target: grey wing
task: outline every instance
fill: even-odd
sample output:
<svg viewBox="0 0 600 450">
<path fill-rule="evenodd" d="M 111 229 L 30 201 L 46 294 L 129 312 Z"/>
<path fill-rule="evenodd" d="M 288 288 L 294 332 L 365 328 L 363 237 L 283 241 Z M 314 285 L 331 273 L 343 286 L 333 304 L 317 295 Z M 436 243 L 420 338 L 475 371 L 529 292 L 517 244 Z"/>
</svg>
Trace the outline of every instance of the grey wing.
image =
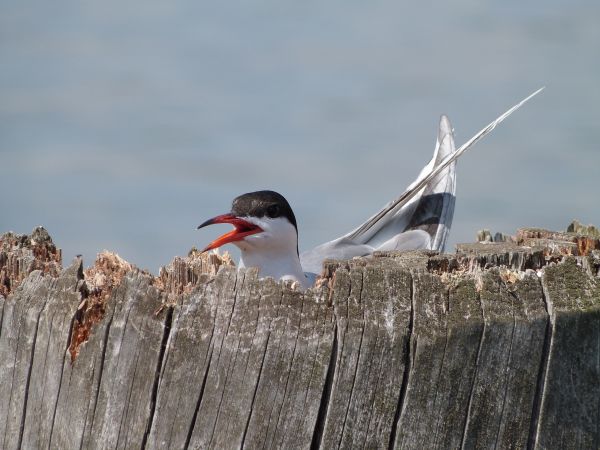
<svg viewBox="0 0 600 450">
<path fill-rule="evenodd" d="M 411 201 L 391 214 L 387 219 L 384 215 L 379 221 L 380 227 L 375 233 L 371 232 L 371 236 L 367 242 L 378 250 L 403 250 L 423 248 L 442 252 L 451 226 L 454 211 L 456 183 L 456 163 L 452 162 L 417 193 Z M 440 120 L 438 136 L 433 158 L 417 178 L 417 182 L 436 167 L 447 157 L 455 151 L 452 127 L 449 120 L 446 116 L 442 116 Z M 404 236 L 408 231 L 421 231 L 421 233 L 414 233 Z"/>
<path fill-rule="evenodd" d="M 301 263 L 305 272 L 320 273 L 324 259 L 347 259 L 357 256 L 365 256 L 371 254 L 376 250 L 403 250 L 423 248 L 431 248 L 432 243 L 443 245 L 447 234 L 446 230 L 450 225 L 454 208 L 455 178 L 455 165 L 451 164 L 426 186 L 420 188 L 416 196 L 402 205 L 397 205 L 395 200 L 385 205 L 383 209 L 364 224 L 346 235 L 300 254 Z M 410 185 L 402 196 L 411 191 L 418 182 L 429 174 L 438 163 L 454 151 L 454 142 L 450 122 L 446 116 L 442 116 L 433 158 L 423 169 L 416 180 Z"/>
<path fill-rule="evenodd" d="M 452 224 L 456 195 L 456 161 L 454 161 L 427 184 L 419 200 L 418 204 L 407 230 L 422 230 L 427 232 L 430 237 L 428 249 L 440 252 L 444 251 L 445 244 Z M 435 166 L 439 165 L 441 161 L 455 152 L 455 146 L 452 126 L 446 116 L 441 117 L 438 137 L 439 151 L 436 156 Z"/>
<path fill-rule="evenodd" d="M 434 180 L 460 157 L 465 152 L 494 129 L 499 124 L 526 102 L 543 90 L 545 88 L 541 88 L 536 91 L 512 107 L 482 129 L 464 144 L 460 147 L 443 158 L 434 166 L 431 161 L 421 173 L 415 182 L 413 182 L 405 192 L 395 200 L 389 203 L 384 208 L 355 230 L 348 235 L 352 240 L 359 239 L 369 239 L 379 232 L 379 230 L 387 224 L 390 216 L 396 216 L 399 211 L 407 212 L 416 207 L 417 203 L 415 197 L 419 196 L 424 188 Z M 411 216 L 411 214 L 400 214 L 404 217 Z"/>
<path fill-rule="evenodd" d="M 305 271 L 320 273 L 323 261 L 328 258 L 346 258 L 371 254 L 374 250 L 409 249 L 427 248 L 439 250 L 443 249 L 451 224 L 454 210 L 455 174 L 455 160 L 525 103 L 545 88 L 540 88 L 501 115 L 481 130 L 459 148 L 455 150 L 450 124 L 444 116 L 440 122 L 440 129 L 434 157 L 402 195 L 389 203 L 359 227 L 346 235 L 300 254 L 301 263 Z"/>
<path fill-rule="evenodd" d="M 308 251 L 303 252 L 300 256 L 301 265 L 305 273 L 319 274 L 322 269 L 322 264 L 325 259 L 350 259 L 356 256 L 365 256 L 373 253 L 375 249 L 368 245 L 360 244 L 353 241 L 344 236 L 337 239 L 320 245 Z"/>
</svg>

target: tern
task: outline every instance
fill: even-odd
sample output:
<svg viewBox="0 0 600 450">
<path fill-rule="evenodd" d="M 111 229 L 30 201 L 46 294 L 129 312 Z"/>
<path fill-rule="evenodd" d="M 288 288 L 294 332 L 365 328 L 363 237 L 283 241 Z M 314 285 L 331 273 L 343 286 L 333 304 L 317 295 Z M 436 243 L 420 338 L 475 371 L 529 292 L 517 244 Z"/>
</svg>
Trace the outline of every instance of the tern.
<svg viewBox="0 0 600 450">
<path fill-rule="evenodd" d="M 198 229 L 214 224 L 225 223 L 233 225 L 235 229 L 219 237 L 204 248 L 203 253 L 229 243 L 236 245 L 241 251 L 240 267 L 258 267 L 260 276 L 297 282 L 304 288 L 311 287 L 321 270 L 324 259 L 347 259 L 359 256 L 367 256 L 376 251 L 389 250 L 409 250 L 426 249 L 442 252 L 450 230 L 454 211 L 456 180 L 455 162 L 460 156 L 526 102 L 545 88 L 541 88 L 519 102 L 481 130 L 459 148 L 455 149 L 453 129 L 446 115 L 441 116 L 433 157 L 416 178 L 401 195 L 387 204 L 378 212 L 354 230 L 335 239 L 300 254 L 298 248 L 298 228 L 295 215 L 287 200 L 279 193 L 268 190 L 247 193 L 234 198 L 230 212 L 212 218 L 199 225 Z"/>
</svg>

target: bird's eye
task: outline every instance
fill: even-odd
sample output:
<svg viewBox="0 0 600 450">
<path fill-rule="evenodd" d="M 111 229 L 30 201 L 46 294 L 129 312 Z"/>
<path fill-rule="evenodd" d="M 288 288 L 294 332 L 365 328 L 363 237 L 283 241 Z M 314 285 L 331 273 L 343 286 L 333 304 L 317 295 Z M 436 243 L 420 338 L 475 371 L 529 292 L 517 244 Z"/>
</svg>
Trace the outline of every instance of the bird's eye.
<svg viewBox="0 0 600 450">
<path fill-rule="evenodd" d="M 271 218 L 275 218 L 279 216 L 280 214 L 280 209 L 278 205 L 275 204 L 268 206 L 266 212 L 267 216 Z"/>
</svg>

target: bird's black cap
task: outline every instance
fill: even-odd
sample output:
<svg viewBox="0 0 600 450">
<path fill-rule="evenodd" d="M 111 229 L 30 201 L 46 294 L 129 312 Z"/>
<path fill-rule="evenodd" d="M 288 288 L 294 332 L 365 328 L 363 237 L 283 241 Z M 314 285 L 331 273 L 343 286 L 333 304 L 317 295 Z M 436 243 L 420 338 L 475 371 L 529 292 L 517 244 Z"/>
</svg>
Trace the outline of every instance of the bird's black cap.
<svg viewBox="0 0 600 450">
<path fill-rule="evenodd" d="M 250 216 L 255 217 L 262 217 L 266 216 L 271 218 L 284 217 L 297 229 L 297 224 L 295 216 L 287 200 L 280 194 L 276 192 L 268 190 L 252 192 L 238 196 L 234 199 L 232 205 L 231 213 L 238 217 Z"/>
</svg>

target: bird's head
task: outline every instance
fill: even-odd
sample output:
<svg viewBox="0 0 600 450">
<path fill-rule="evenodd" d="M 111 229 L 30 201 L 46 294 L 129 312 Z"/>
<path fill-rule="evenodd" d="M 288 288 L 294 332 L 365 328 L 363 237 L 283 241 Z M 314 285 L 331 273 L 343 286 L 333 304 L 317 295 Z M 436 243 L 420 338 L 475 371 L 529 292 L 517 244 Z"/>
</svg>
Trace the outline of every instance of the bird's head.
<svg viewBox="0 0 600 450">
<path fill-rule="evenodd" d="M 243 251 L 266 251 L 270 250 L 277 251 L 295 247 L 296 253 L 298 239 L 296 219 L 290 205 L 282 195 L 276 192 L 266 190 L 243 194 L 234 199 L 230 213 L 219 215 L 202 223 L 198 228 L 220 223 L 227 223 L 233 225 L 236 229 L 221 236 L 205 247 L 203 251 L 214 249 L 231 242 Z"/>
</svg>

